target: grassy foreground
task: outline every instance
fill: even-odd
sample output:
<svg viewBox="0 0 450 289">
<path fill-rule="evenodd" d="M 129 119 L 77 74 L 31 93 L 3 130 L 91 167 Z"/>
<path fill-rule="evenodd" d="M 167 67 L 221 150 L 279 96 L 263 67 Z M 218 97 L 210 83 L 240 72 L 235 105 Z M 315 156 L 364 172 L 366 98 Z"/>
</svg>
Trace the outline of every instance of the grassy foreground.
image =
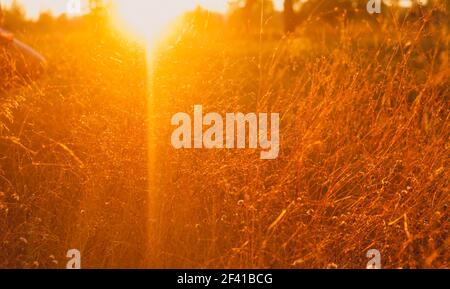
<svg viewBox="0 0 450 289">
<path fill-rule="evenodd" d="M 67 250 L 76 248 L 82 251 L 82 267 L 309 268 L 365 268 L 367 261 L 366 252 L 373 248 L 381 251 L 383 266 L 388 268 L 425 267 L 449 267 L 449 155 L 450 151 L 449 102 L 448 27 L 423 19 L 401 23 L 393 30 L 381 22 L 377 29 L 361 23 L 341 22 L 324 36 L 314 32 L 314 25 L 297 36 L 272 39 L 187 33 L 163 46 L 154 61 L 152 114 L 148 113 L 149 86 L 145 51 L 138 45 L 118 36 L 105 35 L 97 31 L 43 32 L 24 36 L 47 56 L 51 65 L 47 74 L 38 80 L 18 84 L 9 74 L 0 89 L 0 267 L 65 268 Z M 281 155 L 276 161 L 262 161 L 255 150 L 199 150 L 177 151 L 170 146 L 170 119 L 175 112 L 192 112 L 193 104 L 201 104 L 209 112 L 279 112 L 281 116 Z M 149 173 L 149 155 L 155 160 Z M 157 151 L 149 154 L 150 145 Z"/>
</svg>

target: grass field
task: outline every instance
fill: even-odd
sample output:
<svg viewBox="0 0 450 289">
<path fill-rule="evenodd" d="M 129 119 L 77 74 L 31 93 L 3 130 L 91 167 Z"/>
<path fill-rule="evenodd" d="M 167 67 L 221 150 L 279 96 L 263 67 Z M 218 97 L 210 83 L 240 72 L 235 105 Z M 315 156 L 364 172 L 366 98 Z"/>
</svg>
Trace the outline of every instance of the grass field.
<svg viewBox="0 0 450 289">
<path fill-rule="evenodd" d="M 65 268 L 67 250 L 76 248 L 81 251 L 83 268 L 366 268 L 368 249 L 380 250 L 385 268 L 444 268 L 449 266 L 449 179 L 450 127 L 448 41 L 448 27 L 426 15 L 411 21 L 380 22 L 378 26 L 344 20 L 335 26 L 318 25 L 328 32 L 317 33 L 318 23 L 302 28 L 297 36 L 263 38 L 258 36 L 242 37 L 228 33 L 204 33 L 186 32 L 162 45 L 153 60 L 153 74 L 148 73 L 145 49 L 123 35 L 96 30 L 45 31 L 18 35 L 41 50 L 51 63 L 48 72 L 39 79 L 18 84 L 8 74 L 0 92 L 0 268 Z M 207 112 L 279 112 L 281 116 L 281 151 L 278 160 L 263 161 L 256 150 L 174 150 L 170 144 L 172 114 L 192 111 L 194 104 L 202 104 Z"/>
</svg>

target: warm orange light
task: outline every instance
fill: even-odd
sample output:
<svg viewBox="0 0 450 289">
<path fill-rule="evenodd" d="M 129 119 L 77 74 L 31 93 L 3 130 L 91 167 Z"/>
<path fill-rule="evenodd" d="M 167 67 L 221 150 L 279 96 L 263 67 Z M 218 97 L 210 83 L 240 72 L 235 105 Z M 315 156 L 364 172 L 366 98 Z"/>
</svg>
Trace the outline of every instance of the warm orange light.
<svg viewBox="0 0 450 289">
<path fill-rule="evenodd" d="M 159 1 L 151 0 L 147 1 L 139 0 L 114 0 L 116 24 L 121 28 L 141 37 L 145 37 L 147 41 L 155 39 L 164 29 L 167 25 L 177 17 L 190 10 L 194 9 L 198 6 L 211 10 L 219 12 L 225 12 L 227 8 L 227 0 L 169 0 Z"/>
<path fill-rule="evenodd" d="M 166 26 L 179 15 L 186 11 L 193 8 L 192 1 L 181 0 L 159 1 L 126 0 L 115 0 L 115 11 L 114 11 L 116 23 L 118 27 L 138 36 L 143 37 L 148 41 L 154 39 L 163 29 Z"/>
</svg>

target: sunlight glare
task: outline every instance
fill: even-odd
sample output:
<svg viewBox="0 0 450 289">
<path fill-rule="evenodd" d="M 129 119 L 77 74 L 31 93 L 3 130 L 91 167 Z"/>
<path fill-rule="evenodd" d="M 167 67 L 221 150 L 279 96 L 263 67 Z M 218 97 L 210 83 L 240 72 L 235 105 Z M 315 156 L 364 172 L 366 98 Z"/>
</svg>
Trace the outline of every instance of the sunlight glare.
<svg viewBox="0 0 450 289">
<path fill-rule="evenodd" d="M 147 42 L 152 42 L 162 33 L 169 23 L 184 13 L 194 9 L 199 5 L 205 8 L 221 12 L 225 12 L 226 8 L 226 1 L 222 0 L 197 1 L 193 0 L 175 0 L 153 1 L 131 0 L 114 0 L 114 12 L 117 25 L 121 28 L 134 35 L 145 38 Z"/>
</svg>

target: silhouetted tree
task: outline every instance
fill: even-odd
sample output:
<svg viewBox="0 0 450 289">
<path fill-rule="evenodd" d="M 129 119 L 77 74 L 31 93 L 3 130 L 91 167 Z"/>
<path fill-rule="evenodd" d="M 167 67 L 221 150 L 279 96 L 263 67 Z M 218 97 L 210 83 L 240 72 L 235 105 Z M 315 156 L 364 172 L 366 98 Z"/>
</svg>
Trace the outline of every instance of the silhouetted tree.
<svg viewBox="0 0 450 289">
<path fill-rule="evenodd" d="M 110 8 L 111 2 L 112 1 L 96 0 L 89 0 L 89 14 L 87 15 L 89 22 L 93 23 L 94 24 L 96 29 L 98 29 L 103 30 L 106 26 L 108 19 L 108 9 Z"/>
<path fill-rule="evenodd" d="M 40 15 L 37 22 L 38 26 L 42 29 L 48 29 L 52 27 L 55 22 L 55 18 L 54 17 L 50 11 L 45 11 L 40 14 Z"/>
<path fill-rule="evenodd" d="M 288 33 L 292 32 L 297 28 L 295 27 L 309 20 L 320 20 L 327 23 L 336 24 L 337 20 L 344 16 L 348 18 L 367 18 L 369 17 L 374 18 L 372 14 L 371 16 L 366 10 L 367 1 L 355 0 L 335 0 L 331 1 L 325 0 L 310 0 L 306 1 L 294 0 L 284 0 L 284 15 L 285 31 Z"/>
<path fill-rule="evenodd" d="M 285 0 L 284 3 L 284 24 L 285 32 L 290 33 L 294 32 L 296 27 L 296 19 L 293 4 L 294 6 L 294 0 Z"/>
<path fill-rule="evenodd" d="M 4 9 L 3 12 L 3 18 L 5 27 L 9 29 L 15 29 L 22 28 L 26 23 L 26 16 L 25 11 L 18 1 L 14 0 L 11 5 L 8 9 Z"/>
<path fill-rule="evenodd" d="M 263 22 L 273 14 L 275 10 L 272 0 L 237 0 L 231 1 L 230 8 L 230 20 L 236 24 L 244 24 L 245 31 L 249 32 L 256 29 L 254 28 L 260 28 L 262 19 Z"/>
<path fill-rule="evenodd" d="M 0 3 L 0 25 L 2 25 L 4 20 L 4 15 L 1 2 Z"/>
</svg>

